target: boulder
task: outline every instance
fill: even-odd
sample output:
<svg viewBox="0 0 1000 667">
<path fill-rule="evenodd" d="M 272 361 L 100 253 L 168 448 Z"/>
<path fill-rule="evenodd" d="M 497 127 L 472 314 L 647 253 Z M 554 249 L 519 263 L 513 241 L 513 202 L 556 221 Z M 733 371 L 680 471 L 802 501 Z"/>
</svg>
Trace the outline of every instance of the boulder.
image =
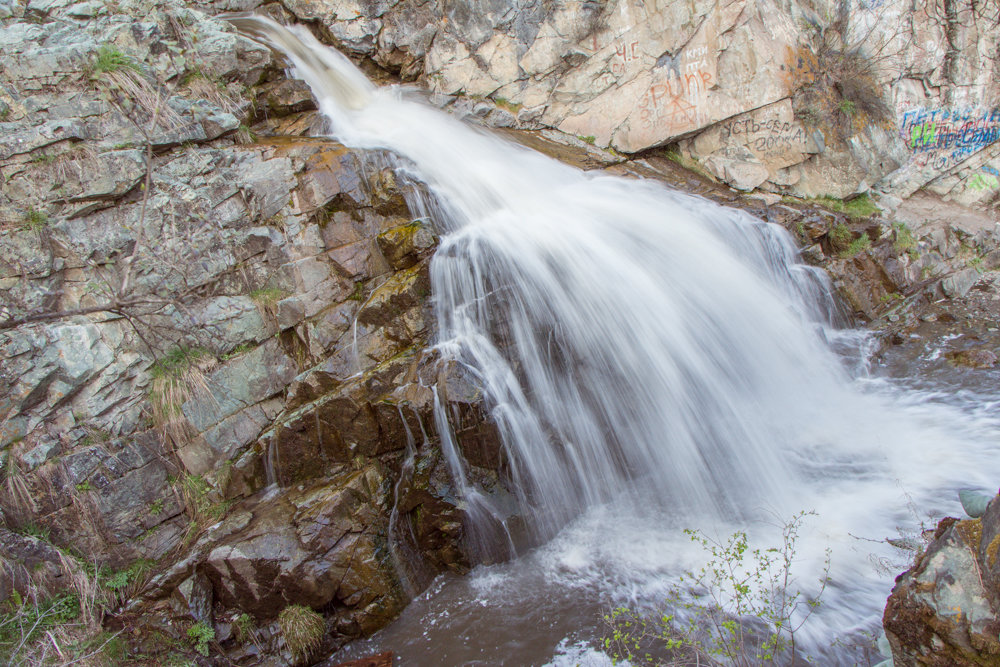
<svg viewBox="0 0 1000 667">
<path fill-rule="evenodd" d="M 892 651 L 894 665 L 907 667 L 919 665 L 959 667 L 1000 664 L 1000 619 L 998 615 L 1000 592 L 995 574 L 997 570 L 996 545 L 1000 543 L 1000 498 L 994 498 L 981 519 L 944 519 L 939 523 L 933 539 L 911 569 L 899 576 L 887 603 L 883 623 Z"/>
</svg>

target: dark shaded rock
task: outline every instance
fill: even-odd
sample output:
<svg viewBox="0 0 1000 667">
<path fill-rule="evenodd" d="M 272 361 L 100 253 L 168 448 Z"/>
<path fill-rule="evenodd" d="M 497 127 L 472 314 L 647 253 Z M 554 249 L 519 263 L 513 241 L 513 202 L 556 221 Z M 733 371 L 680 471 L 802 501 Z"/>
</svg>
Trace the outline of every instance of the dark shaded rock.
<svg viewBox="0 0 1000 667">
<path fill-rule="evenodd" d="M 264 115 L 279 117 L 294 113 L 316 110 L 316 103 L 307 84 L 297 79 L 281 79 L 260 86 L 258 90 L 258 113 L 263 112 Z"/>
<path fill-rule="evenodd" d="M 37 595 L 42 599 L 56 594 L 73 585 L 64 565 L 62 555 L 57 548 L 43 540 L 31 536 L 18 534 L 0 526 L 0 600 L 8 600 L 15 590 L 23 597 L 27 597 L 30 593 Z"/>
<path fill-rule="evenodd" d="M 337 664 L 331 667 L 392 667 L 393 663 L 393 653 L 388 651 L 376 655 Z"/>
<path fill-rule="evenodd" d="M 196 621 L 211 624 L 212 620 L 213 590 L 210 582 L 203 572 L 195 572 L 174 589 L 172 603 L 178 614 L 182 616 L 188 615 Z"/>
</svg>

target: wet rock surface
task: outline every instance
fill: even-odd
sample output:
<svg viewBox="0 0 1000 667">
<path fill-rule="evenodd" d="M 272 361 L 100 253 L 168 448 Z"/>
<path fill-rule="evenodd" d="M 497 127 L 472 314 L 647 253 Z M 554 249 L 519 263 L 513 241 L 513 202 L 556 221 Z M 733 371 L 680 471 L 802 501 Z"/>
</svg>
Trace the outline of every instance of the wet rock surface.
<svg viewBox="0 0 1000 667">
<path fill-rule="evenodd" d="M 949 517 L 940 522 L 932 540 L 911 569 L 899 576 L 886 607 L 883 621 L 895 665 L 953 665 L 957 666 L 997 664 L 1000 659 L 1000 623 L 997 612 L 1000 601 L 1000 582 L 997 578 L 997 547 L 1000 542 L 1000 501 L 993 499 L 982 518 L 959 520 Z"/>
</svg>

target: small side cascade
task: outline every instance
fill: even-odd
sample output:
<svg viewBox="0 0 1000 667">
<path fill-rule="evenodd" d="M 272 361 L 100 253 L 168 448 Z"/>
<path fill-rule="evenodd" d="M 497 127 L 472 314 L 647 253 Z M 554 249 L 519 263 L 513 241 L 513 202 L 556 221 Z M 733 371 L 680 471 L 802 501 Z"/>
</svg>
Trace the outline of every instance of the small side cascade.
<svg viewBox="0 0 1000 667">
<path fill-rule="evenodd" d="M 456 486 L 457 496 L 465 503 L 463 508 L 468 519 L 466 544 L 471 556 L 475 562 L 486 563 L 505 560 L 516 554 L 515 546 L 506 522 L 507 518 L 495 507 L 487 495 L 469 481 L 466 471 L 466 465 L 455 441 L 451 425 L 439 395 L 438 387 L 434 385 L 433 390 L 435 425 L 440 439 L 442 452 Z"/>
<path fill-rule="evenodd" d="M 417 453 L 416 441 L 401 406 L 397 406 L 400 419 L 404 427 L 406 439 L 406 450 L 399 477 L 394 487 L 393 498 L 393 508 L 390 515 L 388 531 L 388 542 L 395 566 L 407 595 L 412 598 L 425 589 L 431 578 L 420 566 L 423 561 L 418 549 L 416 537 L 411 523 L 400 513 L 401 493 L 405 485 L 412 483 L 414 465 Z M 423 447 L 428 445 L 419 413 L 413 411 L 416 418 L 421 424 L 421 430 L 424 436 Z"/>
</svg>

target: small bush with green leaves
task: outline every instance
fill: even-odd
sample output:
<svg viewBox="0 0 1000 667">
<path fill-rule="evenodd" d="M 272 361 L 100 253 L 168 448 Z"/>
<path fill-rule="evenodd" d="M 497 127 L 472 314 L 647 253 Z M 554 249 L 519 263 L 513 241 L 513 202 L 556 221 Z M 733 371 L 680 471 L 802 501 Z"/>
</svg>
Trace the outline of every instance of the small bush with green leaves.
<svg viewBox="0 0 1000 667">
<path fill-rule="evenodd" d="M 212 626 L 203 621 L 199 621 L 187 630 L 187 635 L 191 641 L 196 652 L 205 657 L 209 656 L 209 643 L 215 639 L 215 632 Z"/>
<path fill-rule="evenodd" d="M 67 593 L 42 601 L 23 598 L 15 589 L 7 601 L 0 603 L 0 661 L 4 664 L 18 664 L 31 659 L 27 654 L 36 640 L 52 629 L 75 620 L 80 616 L 80 604 L 78 595 Z"/>
<path fill-rule="evenodd" d="M 752 548 L 746 532 L 737 531 L 724 541 L 712 539 L 700 531 L 686 530 L 686 535 L 703 549 L 708 561 L 699 571 L 686 573 L 664 602 L 659 613 L 647 613 L 623 607 L 615 609 L 604 617 L 608 632 L 603 647 L 615 661 L 626 660 L 633 664 L 727 664 L 748 666 L 773 664 L 787 657 L 787 665 L 796 662 L 796 633 L 820 605 L 820 599 L 829 580 L 830 554 L 828 550 L 818 590 L 809 598 L 799 589 L 791 571 L 802 521 L 810 513 L 800 512 L 782 526 L 782 544 L 768 548 Z"/>
<path fill-rule="evenodd" d="M 289 295 L 287 291 L 278 288 L 270 287 L 268 288 L 262 288 L 251 291 L 249 295 L 252 300 L 259 305 L 264 306 L 272 306 Z"/>
<path fill-rule="evenodd" d="M 360 301 L 364 300 L 364 281 L 356 281 L 355 283 L 353 292 L 347 297 L 349 300 Z"/>
<path fill-rule="evenodd" d="M 35 538 L 46 542 L 50 542 L 50 530 L 48 527 L 40 525 L 34 522 L 28 522 L 20 527 L 18 532 L 19 532 L 23 535 Z"/>
<path fill-rule="evenodd" d="M 805 107 L 795 112 L 796 117 L 804 124 L 809 126 L 814 125 L 820 122 L 821 116 L 819 112 L 813 107 Z"/>
<path fill-rule="evenodd" d="M 186 474 L 182 480 L 182 487 L 181 492 L 186 504 L 195 517 L 200 517 L 208 511 L 212 504 L 209 495 L 212 489 L 211 485 L 200 475 Z"/>
<path fill-rule="evenodd" d="M 918 242 L 909 226 L 903 222 L 892 222 L 892 228 L 894 235 L 894 247 L 897 252 L 910 254 L 911 259 L 915 259 L 919 258 Z"/>
<path fill-rule="evenodd" d="M 244 612 L 235 617 L 232 625 L 235 638 L 240 643 L 257 642 L 256 625 L 253 618 L 250 614 Z"/>
<path fill-rule="evenodd" d="M 878 213 L 879 209 L 867 194 L 863 194 L 846 200 L 827 196 L 819 197 L 813 201 L 828 209 L 838 212 L 843 213 L 852 219 L 861 219 L 868 218 Z"/>
<path fill-rule="evenodd" d="M 850 230 L 846 225 L 838 223 L 832 226 L 828 233 L 831 244 L 834 248 L 846 248 L 850 243 L 852 239 L 852 234 Z"/>
<path fill-rule="evenodd" d="M 240 344 L 228 352 L 221 355 L 220 357 L 220 361 L 224 362 L 239 356 L 255 348 L 255 344 L 249 341 Z"/>
<path fill-rule="evenodd" d="M 24 229 L 36 231 L 45 227 L 49 221 L 48 216 L 43 212 L 35 209 L 31 209 L 26 212 L 23 218 L 23 225 Z"/>
<path fill-rule="evenodd" d="M 146 559 L 140 559 L 135 561 L 127 568 L 112 572 L 102 572 L 103 585 L 106 589 L 117 592 L 121 592 L 129 586 L 142 580 L 145 575 L 152 569 L 153 561 Z"/>
<path fill-rule="evenodd" d="M 289 605 L 278 615 L 278 623 L 287 648 L 297 659 L 304 659 L 319 646 L 325 633 L 325 621 L 322 615 L 307 607 L 300 605 Z"/>
<path fill-rule="evenodd" d="M 498 107 L 506 109 L 515 115 L 519 112 L 523 105 L 519 103 L 516 103 L 502 97 L 497 97 L 493 100 Z"/>
</svg>

